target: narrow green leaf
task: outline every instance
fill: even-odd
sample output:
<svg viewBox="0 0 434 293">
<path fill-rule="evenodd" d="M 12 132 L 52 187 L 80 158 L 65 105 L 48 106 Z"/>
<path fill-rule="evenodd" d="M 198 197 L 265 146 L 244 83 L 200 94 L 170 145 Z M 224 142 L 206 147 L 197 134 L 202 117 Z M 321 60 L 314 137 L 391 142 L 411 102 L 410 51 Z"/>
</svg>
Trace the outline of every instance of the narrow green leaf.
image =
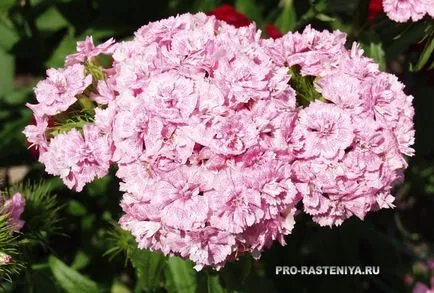
<svg viewBox="0 0 434 293">
<path fill-rule="evenodd" d="M 429 60 L 434 50 L 434 36 L 430 37 L 432 38 L 429 38 L 421 54 L 417 63 L 414 68 L 414 71 L 420 71 L 425 65 Z"/>
<path fill-rule="evenodd" d="M 321 21 L 326 22 L 332 22 L 336 20 L 336 19 L 332 17 L 322 13 L 320 13 L 316 15 L 316 18 Z"/>
<path fill-rule="evenodd" d="M 52 272 L 56 280 L 63 289 L 68 293 L 78 293 L 76 292 L 85 293 L 92 293 L 99 292 L 97 284 L 93 281 L 82 275 L 78 272 L 69 267 L 57 258 L 53 256 L 49 256 L 49 264 Z"/>
<path fill-rule="evenodd" d="M 237 10 L 248 17 L 250 19 L 256 22 L 258 26 L 262 26 L 263 22 L 262 14 L 261 11 L 260 7 L 256 4 L 254 0 L 236 0 L 235 5 L 236 10 Z"/>
<path fill-rule="evenodd" d="M 226 293 L 227 291 L 226 289 L 222 287 L 220 283 L 219 276 L 217 275 L 213 275 L 209 274 L 208 277 L 208 293 Z"/>
<path fill-rule="evenodd" d="M 282 12 L 279 16 L 276 21 L 276 24 L 280 30 L 284 33 L 285 33 L 294 29 L 296 25 L 297 21 L 296 15 L 295 8 L 293 4 L 293 0 L 286 0 L 284 1 L 283 2 L 283 8 Z"/>
<path fill-rule="evenodd" d="M 428 70 L 430 70 L 434 69 L 434 60 L 432 63 L 428 68 Z"/>
<path fill-rule="evenodd" d="M 426 29 L 425 23 L 421 22 L 417 22 L 415 23 L 411 23 L 401 34 L 394 38 L 392 43 L 389 46 L 385 47 L 388 58 L 391 59 L 396 58 L 400 54 L 407 50 L 411 45 L 417 42 L 424 37 Z"/>
<path fill-rule="evenodd" d="M 368 45 L 370 46 L 364 45 L 362 45 L 363 48 L 368 56 L 376 61 L 379 65 L 381 70 L 384 71 L 386 68 L 386 60 L 385 53 L 383 49 L 383 45 L 380 43 L 373 43 L 373 42 Z"/>
<path fill-rule="evenodd" d="M 195 293 L 197 286 L 197 278 L 196 273 L 191 262 L 185 261 L 177 257 L 170 257 L 167 262 L 165 273 L 166 279 L 166 288 L 169 292 L 174 293 Z"/>
<path fill-rule="evenodd" d="M 15 67 L 15 60 L 13 56 L 6 53 L 0 49 L 0 62 L 1 66 L 0 75 L 0 97 L 1 97 L 10 92 L 11 92 L 14 87 Z"/>
</svg>

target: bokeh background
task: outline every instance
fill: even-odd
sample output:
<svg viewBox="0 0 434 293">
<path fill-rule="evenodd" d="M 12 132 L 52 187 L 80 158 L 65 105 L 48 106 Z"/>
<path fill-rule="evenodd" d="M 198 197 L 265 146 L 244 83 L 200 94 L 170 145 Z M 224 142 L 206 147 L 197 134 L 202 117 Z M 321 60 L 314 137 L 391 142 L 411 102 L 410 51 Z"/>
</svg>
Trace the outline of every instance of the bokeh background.
<svg viewBox="0 0 434 293">
<path fill-rule="evenodd" d="M 20 180 L 33 182 L 44 178 L 52 191 L 58 194 L 62 217 L 62 231 L 52 238 L 45 248 L 32 252 L 30 268 L 11 283 L 3 284 L 0 291 L 11 292 L 227 292 L 411 292 L 418 281 L 429 286 L 434 270 L 434 61 L 432 55 L 434 48 L 434 20 L 426 18 L 416 23 L 398 24 L 391 21 L 382 13 L 380 1 L 358 0 L 244 0 L 229 1 L 209 0 L 162 0 L 156 1 L 134 0 L 0 0 L 0 183 L 2 189 Z M 287 238 L 287 246 L 276 245 L 264 252 L 259 262 L 247 256 L 217 272 L 206 270 L 196 274 L 190 263 L 135 249 L 128 236 L 118 230 L 115 224 L 120 215 L 118 183 L 112 175 L 89 185 L 79 194 L 67 190 L 58 179 L 48 176 L 37 161 L 35 152 L 29 149 L 22 133 L 23 128 L 31 122 L 31 114 L 24 104 L 34 101 L 32 90 L 36 83 L 43 78 L 47 68 L 62 66 L 66 55 L 74 51 L 76 43 L 91 34 L 97 43 L 112 37 L 118 40 L 127 39 L 141 26 L 151 21 L 185 12 L 212 11 L 224 4 L 232 5 L 234 11 L 219 12 L 219 16 L 242 25 L 247 19 L 256 22 L 259 28 L 264 30 L 264 37 L 275 37 L 281 32 L 300 30 L 309 24 L 318 29 L 338 29 L 348 34 L 349 43 L 359 41 L 368 55 L 376 60 L 383 70 L 396 74 L 405 85 L 407 93 L 414 95 L 416 139 L 416 156 L 410 159 L 404 183 L 395 189 L 396 208 L 368 215 L 364 222 L 353 217 L 338 228 L 322 228 L 311 222 L 307 215 L 299 217 L 292 235 Z M 381 274 L 372 276 L 275 276 L 276 265 L 371 265 L 380 266 Z M 63 280 L 54 274 L 50 256 L 55 256 L 76 273 L 76 280 Z M 90 286 L 76 287 L 77 282 Z"/>
</svg>

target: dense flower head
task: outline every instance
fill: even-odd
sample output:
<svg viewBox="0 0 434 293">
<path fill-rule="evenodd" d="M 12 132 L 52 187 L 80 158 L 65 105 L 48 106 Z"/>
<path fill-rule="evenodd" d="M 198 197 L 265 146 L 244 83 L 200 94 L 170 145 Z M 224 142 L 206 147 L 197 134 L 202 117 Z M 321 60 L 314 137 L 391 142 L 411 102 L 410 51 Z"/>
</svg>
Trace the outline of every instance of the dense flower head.
<svg viewBox="0 0 434 293">
<path fill-rule="evenodd" d="M 29 141 L 41 149 L 40 158 L 48 173 L 60 176 L 68 187 L 81 190 L 87 182 L 106 175 L 111 165 L 117 166 L 116 176 L 121 179 L 120 190 L 125 193 L 120 203 L 124 213 L 119 222 L 121 226 L 133 234 L 139 246 L 193 260 L 198 270 L 208 265 L 217 268 L 247 252 L 256 257 L 276 240 L 282 244 L 293 229 L 296 215 L 302 211 L 311 215 L 313 220 L 323 226 L 337 226 L 353 215 L 363 219 L 368 212 L 393 207 L 392 187 L 401 180 L 406 166 L 405 156 L 412 156 L 414 139 L 412 97 L 405 94 L 402 85 L 395 76 L 381 72 L 374 61 L 364 56 L 357 43 L 347 50 L 345 34 L 339 32 L 317 31 L 308 26 L 303 32 L 289 33 L 277 39 L 263 39 L 254 24 L 237 28 L 200 12 L 194 15 L 186 14 L 151 23 L 139 29 L 132 40 L 116 43 L 111 40 L 96 47 L 90 38 L 78 45 L 78 53 L 67 57 L 66 68 L 57 72 L 81 70 L 75 82 L 64 82 L 62 91 L 70 94 L 58 96 L 54 103 L 36 88 L 39 104 L 29 106 L 34 110 L 36 123 L 27 127 L 25 133 Z M 112 63 L 107 67 L 99 66 L 97 60 L 100 54 L 111 56 Z M 49 75 L 46 82 L 51 86 L 58 82 Z M 51 118 L 56 122 L 52 127 L 48 122 Z"/>
</svg>

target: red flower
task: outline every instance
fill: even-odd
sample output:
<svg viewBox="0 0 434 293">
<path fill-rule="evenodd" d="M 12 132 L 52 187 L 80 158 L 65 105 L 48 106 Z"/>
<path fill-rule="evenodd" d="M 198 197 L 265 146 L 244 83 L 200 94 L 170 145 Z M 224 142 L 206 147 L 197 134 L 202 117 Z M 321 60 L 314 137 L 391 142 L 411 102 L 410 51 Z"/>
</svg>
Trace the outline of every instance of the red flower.
<svg viewBox="0 0 434 293">
<path fill-rule="evenodd" d="M 379 14 L 383 12 L 383 9 L 382 0 L 370 0 L 368 8 L 368 19 L 370 20 L 374 18 Z"/>
<path fill-rule="evenodd" d="M 247 17 L 236 10 L 230 5 L 226 4 L 216 8 L 216 9 L 207 13 L 209 15 L 213 15 L 219 20 L 225 21 L 226 22 L 238 28 L 244 26 L 248 26 L 251 22 Z"/>
<path fill-rule="evenodd" d="M 227 4 L 217 7 L 215 10 L 207 12 L 208 15 L 215 15 L 216 19 L 221 20 L 238 28 L 244 26 L 248 26 L 251 22 L 248 17 L 239 12 L 233 7 Z M 279 38 L 283 35 L 276 26 L 272 24 L 267 24 L 265 27 L 265 31 L 269 37 L 274 39 Z"/>
<path fill-rule="evenodd" d="M 268 24 L 265 26 L 265 30 L 267 34 L 270 38 L 276 39 L 282 37 L 282 34 L 280 30 L 273 24 Z"/>
</svg>

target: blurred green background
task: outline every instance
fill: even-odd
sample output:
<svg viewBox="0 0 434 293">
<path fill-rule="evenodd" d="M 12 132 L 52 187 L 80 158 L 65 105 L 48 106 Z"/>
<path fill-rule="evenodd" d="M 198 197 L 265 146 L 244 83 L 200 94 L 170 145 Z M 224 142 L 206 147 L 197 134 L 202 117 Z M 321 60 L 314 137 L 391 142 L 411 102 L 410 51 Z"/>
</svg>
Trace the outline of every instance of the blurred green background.
<svg viewBox="0 0 434 293">
<path fill-rule="evenodd" d="M 6 283 L 0 289 L 9 292 L 284 292 L 411 292 L 416 280 L 428 284 L 433 273 L 434 253 L 434 79 L 432 51 L 434 47 L 434 25 L 432 19 L 425 19 L 417 23 L 399 24 L 392 22 L 382 13 L 372 17 L 368 0 L 243 0 L 229 1 L 207 0 L 163 0 L 155 1 L 133 0 L 0 0 L 0 181 L 2 189 L 19 180 L 33 181 L 45 178 L 62 205 L 62 232 L 50 240 L 49 247 L 33 253 L 29 269 L 11 283 Z M 298 218 L 293 234 L 287 237 L 287 246 L 276 245 L 264 252 L 260 261 L 253 261 L 251 257 L 243 257 L 237 262 L 229 264 L 219 272 L 208 270 L 196 274 L 190 263 L 136 249 L 128 234 L 122 232 L 113 225 L 122 213 L 118 204 L 121 197 L 116 179 L 112 175 L 89 185 L 80 195 L 67 190 L 58 179 L 49 176 L 28 149 L 22 131 L 31 120 L 31 114 L 24 104 L 35 100 L 31 90 L 44 75 L 47 68 L 63 66 L 64 58 L 75 50 L 76 42 L 91 34 L 97 43 L 112 37 L 118 40 L 130 38 L 136 29 L 150 21 L 185 12 L 210 11 L 227 2 L 263 28 L 268 24 L 274 24 L 283 32 L 303 29 L 308 23 L 318 29 L 338 29 L 349 34 L 349 42 L 359 41 L 368 55 L 376 60 L 384 70 L 397 74 L 406 87 L 406 92 L 415 96 L 414 105 L 416 109 L 416 156 L 411 159 L 404 184 L 395 188 L 396 209 L 382 211 L 368 215 L 365 221 L 350 219 L 337 229 L 321 228 L 304 215 Z M 275 276 L 276 265 L 371 265 L 380 266 L 381 272 L 379 276 Z"/>
</svg>

